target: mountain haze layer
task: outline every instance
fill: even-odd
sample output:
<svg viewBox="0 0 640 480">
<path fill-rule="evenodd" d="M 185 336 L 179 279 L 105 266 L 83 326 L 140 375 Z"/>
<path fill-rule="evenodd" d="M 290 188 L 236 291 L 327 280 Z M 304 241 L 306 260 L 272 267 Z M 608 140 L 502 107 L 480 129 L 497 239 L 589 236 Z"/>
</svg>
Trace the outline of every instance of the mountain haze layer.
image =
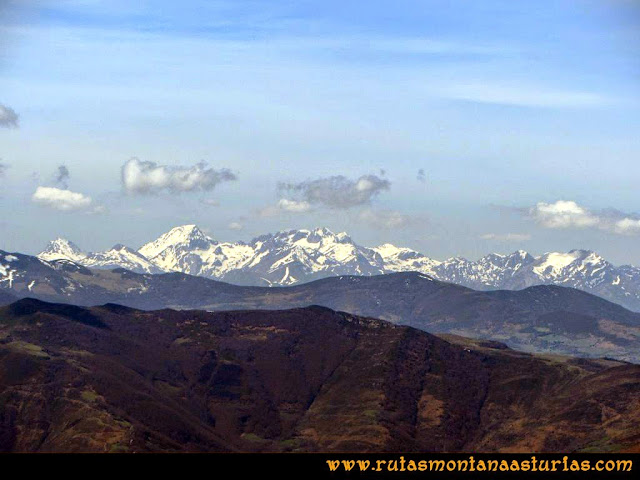
<svg viewBox="0 0 640 480">
<path fill-rule="evenodd" d="M 87 254 L 71 242 L 63 239 L 54 240 L 37 256 L 44 260 L 69 260 L 87 267 L 110 269 L 119 267 L 139 273 L 179 272 L 221 280 L 239 285 L 268 286 L 293 285 L 331 276 L 348 275 L 368 276 L 394 272 L 415 271 L 429 275 L 437 279 L 481 290 L 503 289 L 516 290 L 536 285 L 559 285 L 580 289 L 620 304 L 635 311 L 640 311 L 640 268 L 628 265 L 614 266 L 596 253 L 588 250 L 573 250 L 567 253 L 551 252 L 535 257 L 521 250 L 508 255 L 490 254 L 476 261 L 471 261 L 458 257 L 440 261 L 428 257 L 417 251 L 388 244 L 370 248 L 358 245 L 345 232 L 336 234 L 325 228 L 310 230 L 291 230 L 260 236 L 246 243 L 219 242 L 206 235 L 195 225 L 186 225 L 173 229 L 135 251 L 120 244 L 105 252 Z"/>
</svg>

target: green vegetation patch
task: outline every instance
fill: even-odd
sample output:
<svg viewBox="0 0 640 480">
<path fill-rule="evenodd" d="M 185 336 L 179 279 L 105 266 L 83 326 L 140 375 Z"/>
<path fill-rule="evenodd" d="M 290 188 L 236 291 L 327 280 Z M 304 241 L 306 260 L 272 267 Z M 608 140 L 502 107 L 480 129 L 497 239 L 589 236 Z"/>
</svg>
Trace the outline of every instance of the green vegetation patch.
<svg viewBox="0 0 640 480">
<path fill-rule="evenodd" d="M 584 453 L 611 453 L 620 451 L 624 446 L 620 444 L 611 443 L 611 439 L 607 437 L 604 437 L 601 439 L 593 442 L 587 445 L 577 452 Z"/>
<path fill-rule="evenodd" d="M 40 346 L 26 342 L 20 341 L 15 341 L 7 344 L 6 346 L 12 351 L 26 354 L 41 358 L 48 359 L 51 357 Z"/>
<path fill-rule="evenodd" d="M 259 436 L 254 433 L 243 433 L 241 436 L 242 439 L 252 442 L 257 443 L 267 443 L 270 441 Z"/>
<path fill-rule="evenodd" d="M 111 453 L 125 453 L 130 451 L 129 447 L 126 445 L 119 443 L 115 443 L 111 445 L 110 444 L 109 451 Z"/>
<path fill-rule="evenodd" d="M 300 446 L 300 440 L 296 438 L 290 438 L 292 439 L 288 439 L 280 441 L 280 444 L 283 448 L 288 449 L 294 449 Z"/>
<path fill-rule="evenodd" d="M 60 350 L 60 352 L 65 354 L 74 356 L 87 357 L 94 356 L 94 354 L 90 352 L 85 350 L 62 347 Z"/>
<path fill-rule="evenodd" d="M 95 391 L 91 390 L 83 390 L 81 394 L 81 398 L 86 402 L 92 403 L 96 401 L 99 397 L 99 396 Z"/>
</svg>

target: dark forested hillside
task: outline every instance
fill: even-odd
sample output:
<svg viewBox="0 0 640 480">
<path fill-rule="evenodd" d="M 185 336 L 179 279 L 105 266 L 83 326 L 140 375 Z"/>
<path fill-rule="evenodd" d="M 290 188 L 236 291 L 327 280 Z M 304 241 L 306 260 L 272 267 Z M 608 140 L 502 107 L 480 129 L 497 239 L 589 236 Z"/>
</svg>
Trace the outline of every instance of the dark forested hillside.
<svg viewBox="0 0 640 480">
<path fill-rule="evenodd" d="M 165 310 L 146 312 L 115 305 L 85 308 L 24 299 L 0 309 L 0 447 L 1 451 L 156 451 L 600 451 L 637 449 L 640 445 L 640 366 L 605 360 L 588 360 L 518 353 L 497 342 L 472 341 L 458 337 L 441 338 L 413 328 L 316 307 L 277 311 L 236 311 L 215 313 Z"/>
</svg>

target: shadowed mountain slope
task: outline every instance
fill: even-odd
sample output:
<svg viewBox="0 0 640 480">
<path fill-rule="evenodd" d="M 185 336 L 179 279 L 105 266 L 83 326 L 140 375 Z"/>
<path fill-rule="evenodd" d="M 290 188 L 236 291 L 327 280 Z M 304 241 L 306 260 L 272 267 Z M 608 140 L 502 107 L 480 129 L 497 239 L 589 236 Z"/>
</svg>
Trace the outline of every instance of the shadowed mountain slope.
<svg viewBox="0 0 640 480">
<path fill-rule="evenodd" d="M 0 309 L 0 445 L 2 451 L 525 451 L 632 450 L 640 447 L 640 366 L 612 361 L 531 355 L 515 352 L 496 342 L 478 342 L 456 337 L 440 338 L 413 328 L 316 307 L 277 311 L 236 311 L 215 313 L 165 310 L 147 312 L 111 304 L 87 309 L 24 299 Z"/>
<path fill-rule="evenodd" d="M 427 275 L 411 272 L 369 276 L 349 276 L 333 277 L 290 287 L 243 287 L 180 273 L 155 275 L 134 273 L 126 270 L 91 270 L 68 261 L 46 262 L 33 257 L 12 253 L 10 282 L 0 282 L 0 289 L 18 297 L 32 296 L 47 301 L 87 305 L 115 303 L 148 310 L 161 308 L 221 310 L 240 309 L 284 309 L 315 304 L 350 313 L 378 318 L 439 333 L 452 333 L 470 337 L 503 341 L 513 348 L 533 352 L 545 352 L 594 357 L 609 357 L 627 361 L 640 362 L 640 314 L 580 290 L 548 285 L 531 287 L 521 290 L 478 291 L 433 279 Z"/>
</svg>

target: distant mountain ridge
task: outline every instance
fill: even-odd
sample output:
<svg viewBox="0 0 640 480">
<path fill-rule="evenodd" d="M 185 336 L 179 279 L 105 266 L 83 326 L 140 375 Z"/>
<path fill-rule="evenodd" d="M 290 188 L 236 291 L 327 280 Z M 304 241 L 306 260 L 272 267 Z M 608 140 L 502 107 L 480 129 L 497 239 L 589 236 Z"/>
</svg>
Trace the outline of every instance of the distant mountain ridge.
<svg viewBox="0 0 640 480">
<path fill-rule="evenodd" d="M 47 261 L 65 259 L 87 267 L 104 269 L 123 268 L 138 273 L 180 272 L 242 285 L 261 286 L 287 286 L 332 276 L 349 275 L 361 275 L 366 276 L 405 271 L 415 271 L 427 274 L 437 279 L 481 290 L 503 289 L 514 290 L 542 284 L 553 284 L 580 289 L 620 304 L 635 311 L 640 311 L 640 268 L 631 265 L 615 266 L 594 252 L 586 250 L 573 250 L 567 253 L 551 252 L 535 257 L 522 250 L 506 255 L 491 253 L 474 262 L 457 256 L 441 262 L 409 248 L 385 244 L 371 248 L 358 245 L 344 232 L 336 234 L 324 227 L 311 230 L 290 230 L 260 236 L 248 242 L 219 242 L 206 235 L 195 225 L 185 225 L 174 228 L 136 250 L 120 245 L 100 253 L 86 253 L 72 242 L 60 238 L 53 241 L 37 257 Z"/>
<path fill-rule="evenodd" d="M 89 268 L 112 269 L 119 268 L 123 268 L 140 273 L 161 273 L 165 271 L 158 267 L 138 252 L 121 244 L 114 245 L 111 249 L 101 252 L 94 253 L 81 250 L 75 243 L 62 238 L 57 238 L 49 243 L 44 251 L 39 254 L 38 258 L 48 261 L 67 260 Z"/>
<path fill-rule="evenodd" d="M 548 352 L 593 357 L 606 357 L 640 363 L 640 313 L 630 311 L 619 305 L 577 289 L 548 285 L 532 286 L 518 291 L 504 290 L 479 291 L 455 284 L 437 280 L 428 275 L 416 272 L 403 272 L 366 276 L 334 276 L 290 286 L 274 287 L 241 286 L 178 272 L 159 274 L 139 274 L 123 269 L 90 269 L 68 260 L 47 261 L 18 253 L 8 253 L 0 250 L 0 292 L 6 292 L 4 300 L 0 294 L 0 304 L 27 297 L 53 302 L 87 306 L 113 303 L 148 310 L 167 308 L 215 311 L 246 309 L 281 309 L 318 305 L 355 314 L 378 318 L 436 333 L 445 333 L 500 341 L 520 350 L 534 352 Z"/>
</svg>

